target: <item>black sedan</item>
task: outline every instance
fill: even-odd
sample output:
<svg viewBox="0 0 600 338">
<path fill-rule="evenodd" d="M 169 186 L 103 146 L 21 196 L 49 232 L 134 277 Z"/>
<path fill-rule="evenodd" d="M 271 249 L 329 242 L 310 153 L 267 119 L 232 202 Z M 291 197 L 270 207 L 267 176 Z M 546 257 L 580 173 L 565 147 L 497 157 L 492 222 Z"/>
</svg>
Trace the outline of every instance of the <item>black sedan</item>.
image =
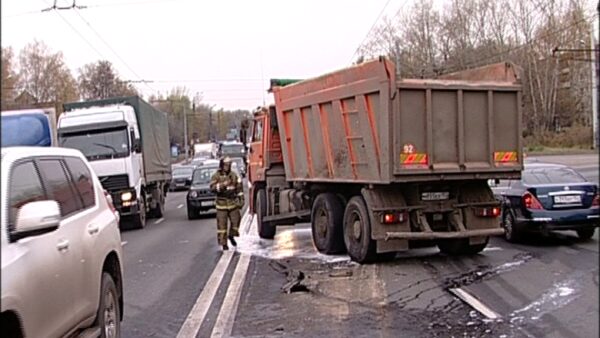
<svg viewBox="0 0 600 338">
<path fill-rule="evenodd" d="M 597 185 L 588 181 L 573 169 L 563 165 L 544 163 L 526 163 L 520 180 L 499 181 L 491 185 L 495 195 L 502 203 L 502 224 L 505 229 L 505 239 L 511 242 L 516 241 L 526 232 L 535 232 L 545 234 L 553 230 L 575 230 L 581 239 L 590 239 L 594 234 L 595 230 L 599 225 L 599 194 Z"/>
<path fill-rule="evenodd" d="M 218 170 L 218 166 L 215 165 L 211 166 L 203 166 L 194 170 L 192 179 L 192 183 L 186 199 L 188 220 L 196 219 L 199 215 L 199 212 L 209 210 L 215 208 L 215 194 L 210 189 L 210 180 L 214 173 Z"/>
<path fill-rule="evenodd" d="M 183 190 L 187 190 L 191 185 L 193 171 L 195 167 L 189 166 L 181 166 L 175 167 L 172 171 L 172 177 L 170 187 L 171 191 Z"/>
</svg>

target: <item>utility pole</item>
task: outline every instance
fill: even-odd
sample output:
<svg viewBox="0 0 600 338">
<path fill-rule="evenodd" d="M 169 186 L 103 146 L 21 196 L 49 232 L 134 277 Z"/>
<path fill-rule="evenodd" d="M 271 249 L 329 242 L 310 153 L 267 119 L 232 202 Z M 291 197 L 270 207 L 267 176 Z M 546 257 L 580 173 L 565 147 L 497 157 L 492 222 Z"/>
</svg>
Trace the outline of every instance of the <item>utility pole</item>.
<svg viewBox="0 0 600 338">
<path fill-rule="evenodd" d="M 596 58 L 595 42 L 594 33 L 592 29 L 590 36 L 591 66 L 592 76 L 592 112 L 591 117 L 592 121 L 592 148 L 596 149 L 598 145 L 598 137 L 597 133 L 598 121 L 598 72 L 598 66 Z"/>
<path fill-rule="evenodd" d="M 596 106 L 594 111 L 595 115 L 592 122 L 593 130 L 593 148 L 596 149 L 600 146 L 600 136 L 598 132 L 598 127 L 600 116 L 600 104 L 598 104 L 598 99 L 600 96 L 600 34 L 600 17 L 598 19 L 598 42 L 594 44 L 594 35 L 592 32 L 592 44 L 591 48 L 594 56 L 592 59 L 593 63 L 592 69 L 594 66 L 596 71 L 593 77 L 596 79 L 593 90 L 595 94 L 596 98 Z M 597 10 L 598 14 L 600 15 L 600 0 L 598 1 Z"/>
<path fill-rule="evenodd" d="M 187 163 L 189 155 L 189 144 L 187 134 L 187 122 L 186 105 L 184 101 L 183 110 L 183 121 L 184 135 L 184 139 L 185 159 L 186 163 Z"/>
</svg>

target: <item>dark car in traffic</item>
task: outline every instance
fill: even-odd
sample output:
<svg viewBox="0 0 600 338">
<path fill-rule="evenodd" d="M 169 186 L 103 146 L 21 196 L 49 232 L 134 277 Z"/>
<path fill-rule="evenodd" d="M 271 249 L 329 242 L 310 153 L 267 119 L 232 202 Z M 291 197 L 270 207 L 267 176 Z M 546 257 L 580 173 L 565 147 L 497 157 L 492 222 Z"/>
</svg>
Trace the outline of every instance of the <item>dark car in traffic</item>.
<svg viewBox="0 0 600 338">
<path fill-rule="evenodd" d="M 189 220 L 196 219 L 201 211 L 207 211 L 215 207 L 215 194 L 210 189 L 210 182 L 212 175 L 219 169 L 218 165 L 212 165 L 208 166 L 204 166 L 197 168 L 193 171 L 191 186 L 187 194 L 186 202 L 187 206 L 187 214 Z"/>
<path fill-rule="evenodd" d="M 194 167 L 192 166 L 181 166 L 175 167 L 172 171 L 172 177 L 170 187 L 170 191 L 187 190 L 191 186 L 192 178 Z"/>
<path fill-rule="evenodd" d="M 519 240 L 524 233 L 532 232 L 546 234 L 554 230 L 574 230 L 581 239 L 590 239 L 594 234 L 595 230 L 599 225 L 599 194 L 597 185 L 588 181 L 580 174 L 568 166 L 550 163 L 533 162 L 525 164 L 521 180 L 507 180 L 491 182 L 492 188 L 497 199 L 502 202 L 501 215 L 501 221 L 505 231 L 505 239 L 511 242 Z"/>
</svg>

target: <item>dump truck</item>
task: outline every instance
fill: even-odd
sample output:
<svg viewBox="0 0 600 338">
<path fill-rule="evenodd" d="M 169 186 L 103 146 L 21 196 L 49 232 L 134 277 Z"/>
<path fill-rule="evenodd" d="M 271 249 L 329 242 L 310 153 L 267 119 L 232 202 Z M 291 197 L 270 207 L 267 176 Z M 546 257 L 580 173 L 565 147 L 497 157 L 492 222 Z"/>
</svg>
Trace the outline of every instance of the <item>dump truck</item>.
<svg viewBox="0 0 600 338">
<path fill-rule="evenodd" d="M 394 64 L 384 57 L 308 80 L 272 80 L 270 91 L 274 96 L 274 106 L 260 108 L 255 114 L 249 149 L 250 211 L 256 215 L 259 237 L 267 239 L 275 238 L 276 226 L 310 222 L 313 242 L 319 253 L 331 254 L 347 252 L 353 261 L 362 263 L 394 257 L 395 253 L 415 247 L 438 246 L 441 252 L 451 255 L 476 254 L 484 249 L 490 237 L 503 234 L 499 217 L 501 207 L 488 185 L 488 180 L 520 178 L 523 165 L 521 114 L 521 82 L 515 65 L 505 63 L 474 72 L 450 74 L 440 79 L 410 79 L 397 77 Z"/>
<path fill-rule="evenodd" d="M 161 218 L 164 214 L 165 202 L 171 179 L 171 162 L 170 143 L 167 114 L 158 110 L 138 96 L 130 96 L 69 103 L 64 104 L 64 112 L 60 117 L 58 123 L 58 132 L 59 146 L 78 149 L 86 156 L 104 188 L 110 193 L 114 204 L 121 217 L 121 225 L 127 227 L 144 228 L 147 217 Z"/>
</svg>

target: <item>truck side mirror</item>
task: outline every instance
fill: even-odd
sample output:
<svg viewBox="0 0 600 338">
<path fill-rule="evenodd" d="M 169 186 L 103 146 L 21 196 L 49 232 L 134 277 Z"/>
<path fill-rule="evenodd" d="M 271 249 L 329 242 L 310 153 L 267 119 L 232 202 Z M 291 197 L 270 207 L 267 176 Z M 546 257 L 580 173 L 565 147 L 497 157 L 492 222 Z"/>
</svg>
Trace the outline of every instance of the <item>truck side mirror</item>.
<svg viewBox="0 0 600 338">
<path fill-rule="evenodd" d="M 140 139 L 138 138 L 136 139 L 134 139 L 133 146 L 133 152 L 136 153 L 141 153 L 141 146 Z"/>
</svg>

